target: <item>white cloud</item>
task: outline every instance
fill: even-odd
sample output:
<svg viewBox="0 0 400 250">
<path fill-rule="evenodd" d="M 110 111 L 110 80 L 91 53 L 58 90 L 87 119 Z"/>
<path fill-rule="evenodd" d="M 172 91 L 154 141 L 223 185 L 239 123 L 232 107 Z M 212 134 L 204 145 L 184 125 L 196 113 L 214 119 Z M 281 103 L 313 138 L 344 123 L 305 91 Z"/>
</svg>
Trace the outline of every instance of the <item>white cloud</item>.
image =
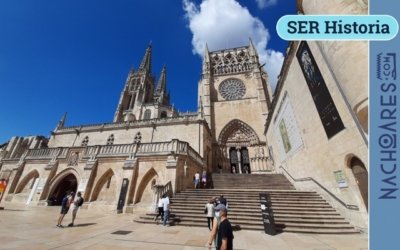
<svg viewBox="0 0 400 250">
<path fill-rule="evenodd" d="M 275 5 L 277 2 L 277 0 L 254 0 L 256 1 L 259 8 L 262 9 L 267 8 L 267 7 Z"/>
<path fill-rule="evenodd" d="M 275 90 L 276 82 L 276 78 L 279 73 L 284 58 L 282 52 L 267 49 L 267 44 L 270 37 L 269 33 L 260 19 L 251 15 L 247 8 L 242 6 L 234 0 L 205 0 L 198 6 L 190 0 L 183 0 L 183 7 L 186 13 L 185 15 L 189 22 L 189 28 L 193 35 L 192 41 L 193 53 L 203 56 L 206 42 L 210 51 L 241 46 L 249 44 L 249 38 L 251 38 L 259 54 L 260 62 L 266 64 L 264 68 L 269 75 L 271 85 Z"/>
</svg>

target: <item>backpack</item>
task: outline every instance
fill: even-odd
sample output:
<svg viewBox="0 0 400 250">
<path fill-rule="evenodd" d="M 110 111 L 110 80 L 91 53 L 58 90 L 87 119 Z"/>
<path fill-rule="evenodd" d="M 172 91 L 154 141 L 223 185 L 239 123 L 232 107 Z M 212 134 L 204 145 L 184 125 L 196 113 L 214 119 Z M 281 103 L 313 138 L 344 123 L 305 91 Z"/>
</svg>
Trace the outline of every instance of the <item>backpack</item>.
<svg viewBox="0 0 400 250">
<path fill-rule="evenodd" d="M 68 201 L 68 196 L 65 196 L 62 201 L 61 206 L 63 207 L 67 207 Z"/>
<path fill-rule="evenodd" d="M 82 206 L 83 202 L 84 204 L 84 200 L 81 196 L 79 202 L 78 200 L 78 205 L 79 207 Z"/>
</svg>

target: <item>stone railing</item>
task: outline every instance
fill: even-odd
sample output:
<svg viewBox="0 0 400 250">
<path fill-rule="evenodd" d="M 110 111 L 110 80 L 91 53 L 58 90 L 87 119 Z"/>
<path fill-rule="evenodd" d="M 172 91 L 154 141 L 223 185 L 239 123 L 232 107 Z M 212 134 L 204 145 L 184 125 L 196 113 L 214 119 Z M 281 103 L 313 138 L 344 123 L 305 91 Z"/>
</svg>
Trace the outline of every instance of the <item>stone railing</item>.
<svg viewBox="0 0 400 250">
<path fill-rule="evenodd" d="M 59 158 L 66 158 L 67 154 L 69 150 L 69 148 L 59 148 L 60 150 L 58 157 Z"/>
<path fill-rule="evenodd" d="M 158 198 L 161 198 L 164 194 L 168 195 L 170 198 L 173 194 L 172 184 L 170 180 L 167 184 L 163 185 L 155 185 L 154 187 L 158 196 Z"/>
<path fill-rule="evenodd" d="M 31 149 L 27 151 L 26 159 L 45 159 L 66 158 L 70 149 L 76 149 L 78 148 L 83 149 L 82 158 L 85 159 L 101 157 L 129 157 L 135 154 L 137 156 L 160 155 L 169 155 L 173 154 L 180 155 L 187 155 L 193 159 L 197 163 L 202 166 L 203 164 L 203 159 L 194 149 L 190 147 L 189 143 L 180 141 L 174 138 L 173 140 L 166 142 L 130 144 L 101 145 L 82 147 L 60 148 Z"/>
<path fill-rule="evenodd" d="M 189 157 L 190 157 L 199 164 L 202 165 L 203 165 L 203 159 L 194 149 L 189 146 L 188 150 L 187 152 Z"/>
<path fill-rule="evenodd" d="M 175 154 L 187 154 L 188 152 L 188 148 L 192 149 L 191 148 L 187 142 L 182 142 L 176 139 L 174 139 L 168 142 L 146 143 L 139 144 L 138 150 L 137 151 L 137 155 L 145 155 L 157 153 L 155 154 L 162 154 L 164 153 L 171 154 L 172 151 Z"/>
<path fill-rule="evenodd" d="M 60 152 L 66 153 L 63 148 L 44 148 L 42 149 L 29 149 L 26 156 L 26 159 L 51 159 L 58 156 Z"/>
<path fill-rule="evenodd" d="M 128 155 L 134 153 L 135 144 L 119 144 L 117 145 L 109 145 L 101 146 L 99 151 L 98 156 L 113 156 Z"/>
<path fill-rule="evenodd" d="M 83 152 L 83 158 L 88 158 L 96 156 L 99 152 L 101 146 L 97 145 L 98 146 L 87 146 Z"/>
<path fill-rule="evenodd" d="M 251 171 L 254 172 L 269 172 L 274 171 L 274 169 L 270 158 L 265 156 L 261 156 L 263 157 L 252 157 L 250 158 L 251 164 Z"/>
<path fill-rule="evenodd" d="M 180 117 L 192 116 L 196 116 L 198 115 L 197 111 L 188 111 L 184 112 L 179 112 L 178 115 Z"/>
<path fill-rule="evenodd" d="M 198 117 L 196 112 L 186 114 L 185 116 L 182 112 L 182 116 L 172 117 L 161 118 L 145 120 L 130 121 L 124 122 L 112 123 L 92 124 L 77 126 L 72 126 L 59 128 L 55 133 L 71 133 L 71 132 L 75 133 L 81 131 L 101 130 L 114 129 L 119 129 L 117 128 L 123 129 L 140 127 L 153 126 L 175 123 L 184 122 L 194 122 L 198 120 Z"/>
</svg>

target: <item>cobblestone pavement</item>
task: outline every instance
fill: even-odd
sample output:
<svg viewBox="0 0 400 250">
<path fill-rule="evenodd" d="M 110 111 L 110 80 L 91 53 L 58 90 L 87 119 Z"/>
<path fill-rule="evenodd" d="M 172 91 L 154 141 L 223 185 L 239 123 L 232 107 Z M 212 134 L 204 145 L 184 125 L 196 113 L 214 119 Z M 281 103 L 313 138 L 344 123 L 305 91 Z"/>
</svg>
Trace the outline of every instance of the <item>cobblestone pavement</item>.
<svg viewBox="0 0 400 250">
<path fill-rule="evenodd" d="M 125 249 L 208 249 L 206 245 L 210 231 L 206 228 L 174 226 L 168 227 L 134 223 L 132 214 L 122 214 L 93 212 L 89 210 L 82 210 L 78 212 L 74 227 L 68 227 L 60 228 L 56 227 L 60 207 L 11 206 L 6 204 L 4 210 L 0 210 L 0 249 Z M 258 231 L 235 231 L 234 236 L 234 249 L 243 249 L 284 250 L 288 249 L 327 250 L 339 249 L 343 250 L 358 249 L 368 249 L 368 238 L 367 234 L 345 235 L 327 235 L 284 233 L 274 236 L 270 236 Z M 67 214 L 63 222 L 65 226 L 71 222 L 71 214 Z"/>
</svg>

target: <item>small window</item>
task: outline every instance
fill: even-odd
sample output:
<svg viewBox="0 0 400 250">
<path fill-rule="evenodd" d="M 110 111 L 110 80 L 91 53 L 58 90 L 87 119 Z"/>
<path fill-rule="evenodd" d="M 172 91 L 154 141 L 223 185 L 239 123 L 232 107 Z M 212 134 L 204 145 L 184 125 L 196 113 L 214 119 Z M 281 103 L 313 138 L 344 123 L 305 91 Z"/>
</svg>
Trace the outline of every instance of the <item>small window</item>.
<svg viewBox="0 0 400 250">
<path fill-rule="evenodd" d="M 114 141 L 114 136 L 115 135 L 111 134 L 108 139 L 107 141 L 107 145 L 113 145 Z"/>
<path fill-rule="evenodd" d="M 167 112 L 166 111 L 162 111 L 161 114 L 161 118 L 167 118 Z"/>
<path fill-rule="evenodd" d="M 87 146 L 89 141 L 89 137 L 87 135 L 82 141 L 81 146 Z"/>
<path fill-rule="evenodd" d="M 144 118 L 142 119 L 146 120 L 151 119 L 151 110 L 150 109 L 146 109 L 144 113 Z"/>
</svg>

